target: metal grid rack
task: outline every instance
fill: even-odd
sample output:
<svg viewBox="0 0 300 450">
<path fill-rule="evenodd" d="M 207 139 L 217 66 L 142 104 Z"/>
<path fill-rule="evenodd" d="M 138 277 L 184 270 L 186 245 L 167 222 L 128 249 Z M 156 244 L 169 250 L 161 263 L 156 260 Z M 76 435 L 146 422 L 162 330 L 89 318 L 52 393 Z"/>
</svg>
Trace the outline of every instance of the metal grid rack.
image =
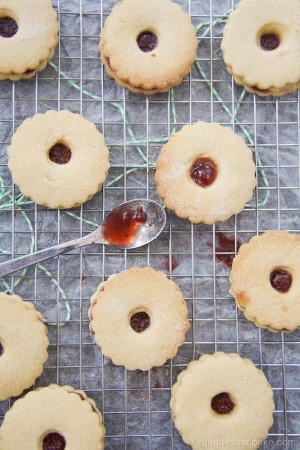
<svg viewBox="0 0 300 450">
<path fill-rule="evenodd" d="M 95 245 L 44 263 L 42 267 L 32 267 L 14 289 L 15 293 L 33 301 L 49 323 L 49 357 L 43 375 L 37 380 L 36 387 L 55 382 L 84 389 L 96 402 L 103 415 L 107 432 L 106 449 L 159 449 L 166 450 L 186 448 L 172 423 L 169 405 L 170 389 L 178 374 L 192 359 L 217 350 L 236 352 L 253 360 L 265 373 L 273 387 L 276 406 L 273 426 L 264 448 L 300 448 L 300 331 L 284 335 L 258 329 L 238 312 L 229 294 L 229 269 L 224 263 L 224 249 L 220 245 L 220 238 L 230 239 L 225 254 L 235 254 L 239 242 L 246 242 L 253 236 L 269 229 L 283 229 L 300 232 L 299 185 L 299 163 L 300 127 L 299 92 L 277 99 L 269 98 L 263 99 L 249 94 L 241 98 L 242 89 L 235 85 L 226 71 L 220 50 L 223 23 L 209 28 L 198 49 L 198 60 L 207 76 L 206 82 L 193 67 L 190 77 L 174 90 L 174 103 L 170 94 L 162 94 L 147 98 L 118 88 L 107 76 L 99 62 L 98 47 L 100 29 L 116 0 L 56 0 L 55 5 L 60 19 L 60 43 L 53 61 L 81 90 L 77 90 L 50 66 L 33 79 L 15 82 L 5 81 L 0 83 L 0 175 L 14 195 L 18 191 L 11 183 L 6 154 L 13 132 L 25 118 L 50 109 L 67 109 L 81 114 L 96 123 L 110 147 L 111 167 L 106 187 L 90 201 L 72 212 L 85 221 L 76 219 L 63 211 L 49 210 L 30 203 L 21 207 L 13 202 L 10 208 L 0 209 L 0 247 L 8 253 L 0 255 L 1 261 L 29 251 L 32 241 L 36 250 L 81 236 L 94 229 L 88 221 L 99 223 L 112 207 L 127 199 L 146 196 L 157 199 L 154 182 L 154 166 L 148 162 L 155 162 L 162 145 L 150 141 L 169 134 L 174 126 L 173 105 L 176 110 L 177 127 L 200 120 L 215 121 L 234 128 L 236 132 L 244 136 L 242 126 L 246 127 L 253 139 L 252 151 L 259 154 L 269 183 L 268 189 L 262 181 L 259 170 L 253 209 L 246 209 L 239 216 L 213 226 L 193 225 L 170 214 L 166 229 L 158 239 L 147 247 L 131 251 L 120 251 Z M 191 328 L 187 340 L 173 360 L 148 372 L 130 372 L 115 366 L 101 354 L 89 332 L 87 313 L 90 297 L 99 283 L 113 273 L 135 265 L 150 265 L 159 270 L 164 270 L 180 287 L 188 303 Z M 180 5 L 190 14 L 195 25 L 204 21 L 212 22 L 233 6 L 233 0 L 179 0 Z M 232 111 L 240 104 L 237 124 L 226 112 L 207 84 L 221 93 L 224 104 Z M 139 145 L 146 156 L 146 163 L 142 162 L 125 123 L 130 124 L 138 140 L 146 140 Z M 71 319 L 60 326 L 50 325 L 53 321 L 64 322 L 66 315 L 64 292 L 71 309 Z M 13 402 L 0 402 L 0 421 Z M 7 278 L 8 285 L 12 291 L 19 274 Z M 103 101 L 93 99 L 82 93 L 83 89 L 100 96 Z M 267 203 L 259 207 L 268 190 L 269 196 Z M 33 225 L 30 229 L 24 214 Z"/>
</svg>

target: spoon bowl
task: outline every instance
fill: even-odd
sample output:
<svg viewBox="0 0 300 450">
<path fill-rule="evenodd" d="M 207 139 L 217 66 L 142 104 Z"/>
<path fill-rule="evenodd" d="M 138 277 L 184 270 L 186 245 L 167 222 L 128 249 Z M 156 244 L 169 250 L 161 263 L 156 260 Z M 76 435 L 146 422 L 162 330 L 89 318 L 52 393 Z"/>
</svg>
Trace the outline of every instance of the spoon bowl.
<svg viewBox="0 0 300 450">
<path fill-rule="evenodd" d="M 146 199 L 137 199 L 121 204 L 109 213 L 101 225 L 96 231 L 99 236 L 95 242 L 103 242 L 108 245 L 111 245 L 126 249 L 130 249 L 140 247 L 149 243 L 156 239 L 165 227 L 166 221 L 166 216 L 165 209 L 155 201 Z"/>
</svg>

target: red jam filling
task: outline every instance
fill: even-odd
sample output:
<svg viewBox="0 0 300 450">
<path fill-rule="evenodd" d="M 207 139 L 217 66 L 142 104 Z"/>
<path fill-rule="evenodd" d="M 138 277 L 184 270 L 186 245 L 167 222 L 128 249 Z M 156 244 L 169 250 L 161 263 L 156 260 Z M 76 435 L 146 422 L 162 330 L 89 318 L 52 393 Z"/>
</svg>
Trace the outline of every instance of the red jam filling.
<svg viewBox="0 0 300 450">
<path fill-rule="evenodd" d="M 260 44 L 263 50 L 270 51 L 272 51 L 276 49 L 280 44 L 280 40 L 279 36 L 273 33 L 269 33 L 261 36 L 260 40 Z"/>
<path fill-rule="evenodd" d="M 223 254 L 218 254 L 223 252 L 225 252 L 223 253 L 230 252 L 235 252 L 235 239 L 233 238 L 228 237 L 222 233 L 218 233 L 219 246 L 216 247 L 216 259 L 224 264 L 225 267 L 231 268 L 232 266 L 235 255 Z M 239 240 L 237 242 L 237 249 L 238 251 L 241 245 L 241 244 Z M 211 243 L 210 246 L 212 246 Z"/>
<path fill-rule="evenodd" d="M 133 314 L 130 320 L 130 324 L 132 328 L 135 332 L 140 333 L 146 330 L 150 325 L 150 319 L 149 315 L 145 312 L 140 312 Z"/>
<path fill-rule="evenodd" d="M 4 352 L 4 349 L 2 344 L 0 342 L 0 356 L 2 356 Z"/>
<path fill-rule="evenodd" d="M 146 52 L 150 52 L 154 50 L 157 46 L 158 44 L 158 40 L 157 36 L 154 33 L 147 31 L 140 33 L 137 38 L 137 43 L 141 51 Z"/>
<path fill-rule="evenodd" d="M 59 143 L 57 143 L 50 149 L 49 156 L 50 160 L 55 163 L 61 165 L 67 164 L 71 159 L 71 151 L 68 147 L 63 144 Z"/>
<path fill-rule="evenodd" d="M 116 210 L 106 218 L 103 228 L 104 239 L 112 245 L 121 246 L 125 246 L 131 243 L 135 238 L 139 228 L 142 224 L 146 223 L 147 219 L 147 215 L 141 206 L 138 207 L 134 210 L 128 209 L 122 206 Z"/>
<path fill-rule="evenodd" d="M 194 162 L 190 172 L 191 177 L 195 183 L 204 188 L 209 186 L 215 181 L 218 172 L 216 164 L 210 159 L 206 158 L 200 158 Z"/>
<path fill-rule="evenodd" d="M 168 271 L 174 271 L 179 265 L 179 263 L 177 259 L 172 255 L 171 260 L 169 255 L 165 255 L 163 262 L 163 267 Z"/>
<path fill-rule="evenodd" d="M 7 16 L 5 17 L 0 18 L 0 36 L 6 38 L 10 38 L 14 36 L 18 31 L 18 26 L 15 20 L 10 17 Z"/>
<path fill-rule="evenodd" d="M 231 400 L 229 394 L 223 392 L 219 394 L 212 398 L 211 405 L 212 408 L 216 413 L 221 415 L 228 414 L 233 410 L 235 406 L 233 402 Z"/>
<path fill-rule="evenodd" d="M 273 271 L 270 276 L 270 282 L 273 288 L 277 291 L 281 293 L 285 293 L 288 292 L 291 286 L 292 282 L 292 275 L 288 272 L 287 271 L 278 269 Z"/>
<path fill-rule="evenodd" d="M 251 89 L 259 93 L 266 94 L 270 93 L 270 90 L 268 89 L 261 89 L 256 86 L 250 86 L 250 90 Z"/>
<path fill-rule="evenodd" d="M 47 434 L 43 440 L 43 450 L 64 450 L 66 446 L 66 442 L 63 436 L 56 432 L 52 432 Z"/>
</svg>

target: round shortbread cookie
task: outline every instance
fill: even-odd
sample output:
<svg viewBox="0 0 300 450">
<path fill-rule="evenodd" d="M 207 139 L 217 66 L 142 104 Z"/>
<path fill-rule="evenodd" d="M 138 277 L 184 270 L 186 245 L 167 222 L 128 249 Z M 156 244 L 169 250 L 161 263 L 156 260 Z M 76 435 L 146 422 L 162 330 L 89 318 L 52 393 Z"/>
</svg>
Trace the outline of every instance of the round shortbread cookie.
<svg viewBox="0 0 300 450">
<path fill-rule="evenodd" d="M 230 448 L 249 450 L 253 450 L 259 447 L 261 442 L 267 437 L 269 429 L 273 422 L 274 403 L 272 389 L 262 371 L 256 368 L 252 361 L 242 358 L 236 354 L 227 354 L 218 352 L 213 355 L 203 355 L 198 361 L 192 361 L 184 371 L 180 373 L 176 383 L 172 386 L 171 408 L 173 420 L 185 443 L 192 446 L 194 450 L 203 448 L 213 450 L 217 447 L 224 450 Z"/>
<path fill-rule="evenodd" d="M 230 278 L 231 284 L 230 293 L 235 299 L 238 308 L 243 311 L 247 319 L 254 322 L 257 326 L 269 329 L 274 332 L 284 331 L 291 332 L 300 326 L 300 285 L 298 279 L 300 275 L 300 236 L 283 231 L 270 231 L 258 236 L 253 237 L 248 244 L 244 244 L 240 247 L 238 255 L 234 258 Z"/>
<path fill-rule="evenodd" d="M 234 133 L 231 129 L 223 127 L 215 123 L 210 124 L 203 122 L 199 122 L 193 125 L 187 125 L 171 137 L 168 143 L 164 145 L 156 163 L 156 171 L 155 180 L 157 187 L 157 191 L 167 208 L 175 212 L 177 216 L 187 219 L 195 223 L 203 222 L 209 224 L 226 220 L 234 214 L 241 212 L 245 205 L 252 197 L 254 188 L 256 184 L 255 171 L 255 165 L 252 159 L 252 154 L 242 138 Z"/>
<path fill-rule="evenodd" d="M 152 94 L 156 92 L 165 92 L 182 81 L 183 77 L 189 73 L 192 64 L 196 58 L 197 42 L 195 29 L 191 22 L 190 17 L 182 10 L 180 6 L 168 0 L 139 0 L 137 8 L 136 0 L 123 0 L 114 7 L 101 32 L 100 46 L 101 58 L 109 75 L 115 79 L 120 85 L 136 93 Z"/>
<path fill-rule="evenodd" d="M 8 79 L 17 80 L 34 76 L 36 72 L 44 69 L 47 63 L 53 56 L 55 48 L 58 42 L 58 24 L 57 15 L 52 6 L 51 0 L 0 0 L 0 79 Z"/>
<path fill-rule="evenodd" d="M 43 323 L 43 319 L 40 313 L 35 310 L 33 304 L 29 302 L 24 302 L 21 297 L 14 295 L 10 296 L 4 293 L 0 293 L 0 401 L 5 400 L 12 396 L 17 396 L 21 394 L 23 390 L 32 386 L 36 378 L 42 374 L 43 366 L 49 356 L 47 350 L 49 342 L 47 336 L 47 328 Z"/>
<path fill-rule="evenodd" d="M 237 83 L 244 86 L 249 91 L 264 96 L 270 95 L 279 96 L 297 89 L 300 84 L 300 5 L 299 0 L 241 0 L 236 9 L 230 13 L 227 24 L 225 25 L 222 44 L 223 57 L 229 73 L 233 75 Z"/>
<path fill-rule="evenodd" d="M 109 170 L 109 153 L 102 134 L 98 131 L 95 125 L 77 114 L 66 111 L 57 112 L 52 110 L 42 114 L 38 114 L 24 121 L 13 136 L 11 145 L 8 150 L 8 166 L 12 174 L 13 181 L 19 188 L 24 196 L 31 198 L 37 203 L 52 208 L 71 208 L 79 205 L 90 199 L 96 192 L 100 190 Z"/>
<path fill-rule="evenodd" d="M 100 284 L 96 292 L 91 299 L 91 306 L 89 313 L 91 330 L 95 336 L 95 340 L 105 356 L 111 358 L 114 364 L 124 366 L 130 370 L 148 370 L 152 367 L 164 364 L 166 360 L 175 356 L 179 347 L 184 343 L 185 335 L 189 328 L 187 307 L 180 290 L 174 282 L 168 279 L 164 273 L 156 271 L 150 267 L 142 268 L 135 267 L 126 271 L 110 276 L 107 281 Z"/>
<path fill-rule="evenodd" d="M 96 407 L 96 403 L 81 390 L 76 390 L 69 386 L 50 385 L 44 388 L 36 389 L 15 402 L 13 406 L 5 416 L 0 432 L 0 450 L 31 450 L 35 449 L 52 450 L 81 450 L 85 449 L 92 450 L 104 450 L 105 429 L 102 423 L 102 416 Z"/>
</svg>

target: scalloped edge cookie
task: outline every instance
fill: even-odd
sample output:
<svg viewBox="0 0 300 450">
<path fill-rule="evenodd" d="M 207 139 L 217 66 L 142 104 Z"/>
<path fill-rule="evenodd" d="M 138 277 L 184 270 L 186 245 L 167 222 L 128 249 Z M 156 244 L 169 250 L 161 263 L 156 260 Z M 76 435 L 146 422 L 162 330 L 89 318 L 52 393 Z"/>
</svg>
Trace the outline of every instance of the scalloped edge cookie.
<svg viewBox="0 0 300 450">
<path fill-rule="evenodd" d="M 78 206 L 92 198 L 101 188 L 109 169 L 109 152 L 106 146 L 103 135 L 99 132 L 94 124 L 80 115 L 64 110 L 58 112 L 50 110 L 43 114 L 38 114 L 24 121 L 17 130 L 13 136 L 11 144 L 8 150 L 8 166 L 12 174 L 13 181 L 19 188 L 23 195 L 42 205 L 52 208 L 70 208 Z M 71 149 L 71 160 L 66 164 L 57 164 L 50 160 L 49 153 L 51 148 L 58 143 L 65 145 Z"/>
<path fill-rule="evenodd" d="M 135 93 L 152 94 L 159 92 L 166 92 L 173 86 L 180 84 L 182 80 L 189 72 L 192 64 L 196 58 L 196 53 L 198 45 L 195 29 L 191 22 L 190 18 L 179 5 L 169 0 L 152 0 L 150 5 L 149 0 L 140 0 L 138 9 L 135 0 L 123 0 L 114 6 L 111 13 L 106 20 L 100 36 L 100 47 L 101 59 L 108 73 L 119 85 L 128 89 Z M 144 31 L 150 31 L 156 34 L 158 38 L 158 44 L 154 50 L 146 52 L 140 50 L 136 42 L 137 36 Z"/>
<path fill-rule="evenodd" d="M 48 433 L 59 433 L 65 438 L 66 444 L 66 448 L 79 449 L 87 448 L 90 450 L 104 450 L 104 441 L 105 429 L 102 422 L 102 416 L 93 399 L 89 398 L 83 390 L 76 390 L 70 386 L 60 386 L 53 383 L 47 387 L 36 389 L 15 402 L 11 409 L 6 414 L 0 432 L 0 450 L 32 450 L 33 448 L 42 448 L 42 441 Z"/>
<path fill-rule="evenodd" d="M 255 367 L 252 361 L 241 357 L 237 354 L 226 354 L 222 352 L 218 352 L 212 355 L 204 355 L 198 360 L 190 362 L 187 368 L 181 372 L 172 388 L 172 395 L 170 403 L 173 420 L 185 443 L 189 445 L 194 449 L 206 448 L 210 450 L 215 450 L 216 446 L 223 449 L 227 448 L 254 449 L 258 448 L 260 443 L 268 436 L 268 431 L 273 422 L 274 403 L 272 389 L 263 372 Z M 227 414 L 219 414 L 214 411 L 211 406 L 212 399 L 221 393 L 227 393 L 233 402 L 234 406 L 233 410 Z M 232 446 L 226 446 L 225 441 L 229 441 Z"/>
<path fill-rule="evenodd" d="M 300 236 L 284 231 L 269 231 L 261 235 L 253 237 L 247 244 L 240 245 L 238 255 L 234 258 L 230 278 L 231 286 L 229 292 L 235 300 L 238 308 L 244 313 L 245 317 L 259 327 L 268 329 L 273 332 L 291 332 L 300 327 L 300 285 L 296 277 L 300 275 Z M 281 268 L 287 270 L 292 274 L 293 282 L 288 292 L 281 293 L 272 288 L 270 281 L 270 274 L 275 270 Z"/>
<path fill-rule="evenodd" d="M 236 9 L 229 14 L 228 21 L 224 28 L 222 44 L 223 57 L 229 73 L 233 75 L 236 83 L 245 87 L 249 92 L 264 96 L 280 96 L 297 90 L 300 84 L 300 4 L 298 0 L 263 0 L 241 0 L 238 4 Z M 280 41 L 279 46 L 273 50 L 264 50 L 260 44 L 260 38 L 265 35 L 277 35 Z"/>
<path fill-rule="evenodd" d="M 188 315 L 186 303 L 178 286 L 162 272 L 157 271 L 150 267 L 141 268 L 135 267 L 128 270 L 112 275 L 104 282 L 99 285 L 97 291 L 91 298 L 91 306 L 89 310 L 90 326 L 91 331 L 95 336 L 95 340 L 104 355 L 112 360 L 114 364 L 124 366 L 129 370 L 148 370 L 155 366 L 159 366 L 163 364 L 169 359 L 175 356 L 180 346 L 184 343 L 186 334 L 189 328 Z M 130 319 L 137 312 L 146 312 L 150 318 L 150 325 L 142 332 L 135 332 L 130 325 Z"/>
<path fill-rule="evenodd" d="M 175 133 L 163 147 L 157 161 L 156 166 L 155 182 L 157 187 L 157 192 L 167 208 L 175 212 L 178 217 L 185 218 L 194 223 L 201 223 L 212 224 L 218 221 L 223 221 L 242 211 L 245 205 L 253 197 L 253 190 L 256 186 L 255 165 L 252 159 L 252 152 L 246 145 L 243 139 L 228 128 L 215 123 L 208 123 L 200 121 L 193 125 L 184 125 L 180 131 Z M 215 181 L 205 189 L 193 181 L 190 174 L 193 164 L 198 158 L 211 160 L 217 165 L 217 175 Z"/>
<path fill-rule="evenodd" d="M 5 400 L 12 396 L 18 396 L 27 388 L 33 385 L 37 377 L 42 374 L 44 364 L 48 358 L 48 354 L 47 350 L 49 342 L 47 335 L 47 328 L 44 324 L 42 315 L 36 310 L 31 302 L 26 302 L 19 296 L 0 293 L 0 342 L 3 347 L 3 353 L 0 357 L 0 401 Z"/>
</svg>

